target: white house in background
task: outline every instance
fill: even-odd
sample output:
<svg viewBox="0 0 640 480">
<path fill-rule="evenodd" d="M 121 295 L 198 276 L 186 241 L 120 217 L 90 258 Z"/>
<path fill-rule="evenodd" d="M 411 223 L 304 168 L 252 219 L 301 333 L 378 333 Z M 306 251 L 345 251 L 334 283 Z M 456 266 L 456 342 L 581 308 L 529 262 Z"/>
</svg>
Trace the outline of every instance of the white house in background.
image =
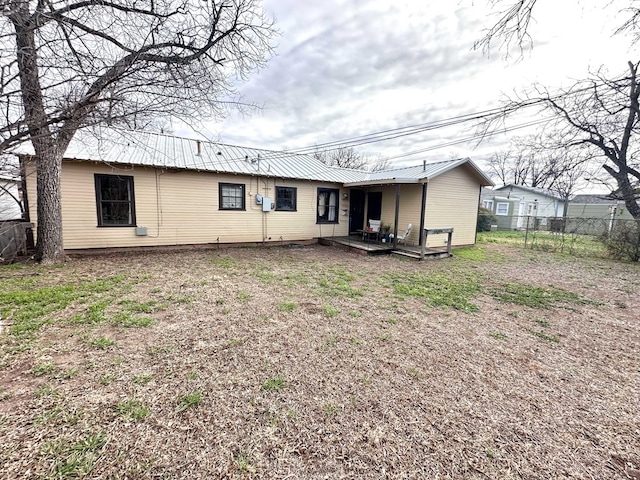
<svg viewBox="0 0 640 480">
<path fill-rule="evenodd" d="M 517 217 L 519 205 L 519 200 L 515 198 L 512 199 L 508 198 L 501 193 L 489 188 L 482 188 L 480 202 L 480 206 L 491 211 L 495 218 L 498 230 L 513 230 L 517 228 Z"/>
<path fill-rule="evenodd" d="M 512 201 L 517 199 L 518 209 L 514 214 L 518 217 L 517 224 L 517 228 L 524 228 L 526 225 L 526 217 L 538 217 L 540 225 L 547 225 L 549 217 L 563 217 L 565 209 L 565 201 L 558 194 L 548 190 L 540 188 L 510 184 L 501 187 L 495 188 L 494 191 L 497 195 Z"/>
<path fill-rule="evenodd" d="M 20 220 L 22 216 L 21 203 L 21 197 L 19 189 L 20 181 L 18 178 L 0 172 L 0 221 L 16 220 Z"/>
</svg>

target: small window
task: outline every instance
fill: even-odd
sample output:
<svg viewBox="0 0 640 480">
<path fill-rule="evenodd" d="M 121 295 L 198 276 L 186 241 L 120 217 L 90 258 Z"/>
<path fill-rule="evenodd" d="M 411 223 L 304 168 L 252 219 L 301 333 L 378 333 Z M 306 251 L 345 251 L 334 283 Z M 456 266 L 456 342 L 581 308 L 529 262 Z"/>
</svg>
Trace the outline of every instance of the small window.
<svg viewBox="0 0 640 480">
<path fill-rule="evenodd" d="M 219 210 L 245 210 L 245 184 L 239 184 L 219 183 Z"/>
<path fill-rule="evenodd" d="M 276 211 L 297 211 L 297 189 L 293 187 L 282 187 L 276 186 Z"/>
<path fill-rule="evenodd" d="M 483 203 L 483 207 L 489 210 L 493 211 L 493 204 L 494 204 L 493 200 L 484 200 Z"/>
<path fill-rule="evenodd" d="M 105 175 L 95 174 L 95 184 L 98 224 L 98 226 L 110 227 L 111 226 L 136 226 L 133 176 Z"/>
<path fill-rule="evenodd" d="M 509 212 L 509 204 L 505 202 L 498 202 L 496 208 L 496 215 L 506 216 Z"/>
<path fill-rule="evenodd" d="M 317 223 L 338 223 L 338 217 L 337 213 L 339 204 L 338 201 L 339 189 L 318 188 L 317 217 Z"/>
</svg>

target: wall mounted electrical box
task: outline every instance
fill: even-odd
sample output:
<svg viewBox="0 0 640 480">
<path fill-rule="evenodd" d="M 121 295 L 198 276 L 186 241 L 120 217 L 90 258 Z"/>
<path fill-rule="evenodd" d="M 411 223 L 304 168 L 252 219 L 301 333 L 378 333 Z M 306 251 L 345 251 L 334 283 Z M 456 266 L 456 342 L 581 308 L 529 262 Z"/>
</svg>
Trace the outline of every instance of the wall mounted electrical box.
<svg viewBox="0 0 640 480">
<path fill-rule="evenodd" d="M 141 225 L 140 227 L 136 227 L 136 236 L 147 236 L 147 227 L 143 227 Z"/>
<path fill-rule="evenodd" d="M 256 194 L 255 199 L 257 205 L 262 205 L 263 201 L 263 196 L 260 194 Z"/>
<path fill-rule="evenodd" d="M 270 198 L 266 197 L 263 197 L 262 202 L 262 208 L 263 212 L 267 212 L 271 211 L 272 207 L 272 203 Z"/>
</svg>

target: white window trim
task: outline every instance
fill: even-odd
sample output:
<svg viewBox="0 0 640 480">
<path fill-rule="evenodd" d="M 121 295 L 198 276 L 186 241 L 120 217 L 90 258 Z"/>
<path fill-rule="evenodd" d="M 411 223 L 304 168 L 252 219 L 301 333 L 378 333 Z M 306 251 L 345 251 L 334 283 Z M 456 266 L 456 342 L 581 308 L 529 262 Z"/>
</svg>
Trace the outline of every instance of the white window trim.
<svg viewBox="0 0 640 480">
<path fill-rule="evenodd" d="M 496 210 L 495 214 L 501 216 L 507 216 L 509 211 L 509 203 L 507 202 L 498 202 L 496 205 Z M 503 213 L 500 212 L 501 206 L 505 206 L 506 207 L 506 211 Z"/>
</svg>

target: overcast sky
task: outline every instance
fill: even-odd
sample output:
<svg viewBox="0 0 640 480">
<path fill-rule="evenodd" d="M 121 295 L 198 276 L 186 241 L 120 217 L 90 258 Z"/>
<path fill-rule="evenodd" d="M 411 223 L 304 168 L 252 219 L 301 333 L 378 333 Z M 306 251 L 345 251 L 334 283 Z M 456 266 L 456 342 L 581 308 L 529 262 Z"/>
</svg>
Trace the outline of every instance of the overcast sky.
<svg viewBox="0 0 640 480">
<path fill-rule="evenodd" d="M 248 116 L 232 112 L 225 120 L 209 123 L 199 131 L 209 138 L 227 143 L 272 149 L 299 148 L 405 126 L 437 121 L 498 106 L 503 95 L 522 91 L 538 81 L 550 86 L 563 85 L 604 64 L 613 72 L 622 72 L 630 58 L 625 38 L 611 36 L 621 19 L 616 20 L 616 4 L 603 11 L 603 0 L 575 1 L 539 0 L 531 30 L 535 47 L 520 59 L 512 56 L 506 60 L 498 44 L 490 55 L 473 49 L 473 44 L 494 21 L 483 0 L 436 1 L 340 0 L 266 0 L 264 4 L 266 12 L 275 19 L 280 35 L 276 40 L 275 54 L 266 67 L 238 87 L 245 101 L 260 105 L 261 109 Z M 445 147 L 422 154 L 397 157 L 413 151 L 436 146 L 468 136 L 473 131 L 470 124 L 358 147 L 359 151 L 374 156 L 391 157 L 394 165 L 408 165 L 466 155 L 481 162 L 497 149 L 503 148 L 508 138 L 498 137 L 475 148 L 475 143 Z"/>
</svg>

